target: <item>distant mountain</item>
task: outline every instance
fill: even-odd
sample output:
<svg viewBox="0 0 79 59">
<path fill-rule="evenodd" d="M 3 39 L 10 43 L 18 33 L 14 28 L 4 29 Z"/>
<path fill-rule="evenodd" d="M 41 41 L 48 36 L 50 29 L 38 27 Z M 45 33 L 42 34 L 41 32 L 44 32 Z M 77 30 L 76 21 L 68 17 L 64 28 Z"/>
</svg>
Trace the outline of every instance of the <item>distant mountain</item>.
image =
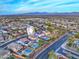
<svg viewBox="0 0 79 59">
<path fill-rule="evenodd" d="M 79 12 L 71 12 L 59 13 L 54 13 L 42 12 L 31 12 L 33 13 L 28 13 L 18 14 L 10 15 L 13 16 L 19 16 L 23 15 L 21 16 L 25 15 L 23 16 L 35 15 L 45 15 L 58 16 L 79 16 Z M 3 16 L 11 16 L 9 15 L 0 15 Z"/>
<path fill-rule="evenodd" d="M 22 15 L 47 15 L 52 13 L 42 12 L 33 12 L 31 13 L 25 13 Z"/>
<path fill-rule="evenodd" d="M 65 13 L 53 13 L 41 12 L 32 12 L 34 13 L 29 13 L 19 14 L 22 15 L 79 15 L 79 12 L 75 12 L 67 13 L 69 12 Z"/>
</svg>

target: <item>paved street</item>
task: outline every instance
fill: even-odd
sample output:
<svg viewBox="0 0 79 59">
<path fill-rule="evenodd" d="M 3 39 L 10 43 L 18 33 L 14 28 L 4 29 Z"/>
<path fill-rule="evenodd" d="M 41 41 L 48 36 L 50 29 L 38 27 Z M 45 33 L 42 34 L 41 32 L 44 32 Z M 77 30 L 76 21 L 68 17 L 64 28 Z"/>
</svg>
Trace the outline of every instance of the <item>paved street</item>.
<svg viewBox="0 0 79 59">
<path fill-rule="evenodd" d="M 5 47 L 9 44 L 13 42 L 15 42 L 22 38 L 26 37 L 26 35 L 22 35 L 22 36 L 14 40 L 7 42 L 0 46 L 0 48 L 4 48 Z"/>
<path fill-rule="evenodd" d="M 49 53 L 47 52 L 51 52 L 49 51 L 54 50 L 55 51 L 67 40 L 68 36 L 67 34 L 65 35 L 55 42 L 51 44 L 53 45 L 51 45 L 46 49 L 37 56 L 36 59 L 45 59 L 45 55 Z M 48 59 L 48 58 L 47 57 L 47 59 Z"/>
<path fill-rule="evenodd" d="M 63 48 L 60 48 L 57 52 L 65 56 L 69 56 L 71 54 L 72 55 L 73 55 L 72 59 L 77 59 L 78 56 L 79 58 L 79 55 L 75 53 L 74 53 L 71 51 L 69 51 Z M 70 53 L 70 54 L 69 54 L 69 53 Z"/>
</svg>

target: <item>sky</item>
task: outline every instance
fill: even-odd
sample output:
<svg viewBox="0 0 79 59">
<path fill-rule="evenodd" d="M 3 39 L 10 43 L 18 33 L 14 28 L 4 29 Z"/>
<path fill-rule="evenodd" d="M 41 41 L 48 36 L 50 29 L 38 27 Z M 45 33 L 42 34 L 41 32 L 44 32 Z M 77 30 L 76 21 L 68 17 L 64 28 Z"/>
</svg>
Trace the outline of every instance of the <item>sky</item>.
<svg viewBox="0 0 79 59">
<path fill-rule="evenodd" d="M 79 0 L 0 0 L 0 15 L 6 15 L 17 14 L 30 13 L 37 12 L 41 12 L 54 13 L 59 13 L 72 12 L 79 12 Z"/>
</svg>

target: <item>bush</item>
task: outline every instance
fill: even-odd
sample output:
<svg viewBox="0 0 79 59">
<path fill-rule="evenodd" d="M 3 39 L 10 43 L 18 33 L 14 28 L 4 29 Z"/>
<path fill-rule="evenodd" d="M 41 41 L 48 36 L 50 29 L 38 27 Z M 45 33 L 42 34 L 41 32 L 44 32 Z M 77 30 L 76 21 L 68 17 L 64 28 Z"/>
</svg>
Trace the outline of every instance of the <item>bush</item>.
<svg viewBox="0 0 79 59">
<path fill-rule="evenodd" d="M 72 46 L 72 43 L 70 43 L 66 44 L 70 47 Z"/>
<path fill-rule="evenodd" d="M 44 40 L 40 39 L 39 42 L 39 46 L 42 46 L 44 44 Z"/>
<path fill-rule="evenodd" d="M 77 48 L 77 49 L 79 53 L 79 48 Z"/>
<path fill-rule="evenodd" d="M 79 33 L 78 33 L 74 36 L 77 38 L 79 38 Z"/>
<path fill-rule="evenodd" d="M 15 57 L 11 55 L 12 56 L 10 56 L 6 59 L 17 59 Z"/>
</svg>

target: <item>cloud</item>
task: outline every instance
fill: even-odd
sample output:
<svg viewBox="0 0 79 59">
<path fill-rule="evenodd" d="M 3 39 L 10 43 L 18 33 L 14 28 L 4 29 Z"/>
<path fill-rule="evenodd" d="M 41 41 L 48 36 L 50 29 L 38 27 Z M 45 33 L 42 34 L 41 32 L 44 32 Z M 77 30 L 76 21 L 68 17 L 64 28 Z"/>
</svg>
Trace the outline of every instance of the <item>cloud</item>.
<svg viewBox="0 0 79 59">
<path fill-rule="evenodd" d="M 57 4 L 57 6 L 68 5 L 75 4 L 79 4 L 79 1 L 73 1 L 69 2 L 65 2 Z"/>
<path fill-rule="evenodd" d="M 52 12 L 50 13 L 59 12 L 69 12 L 73 11 L 71 12 L 79 11 L 79 0 L 0 0 L 0 14 L 16 14 L 23 13 L 36 12 Z"/>
</svg>

